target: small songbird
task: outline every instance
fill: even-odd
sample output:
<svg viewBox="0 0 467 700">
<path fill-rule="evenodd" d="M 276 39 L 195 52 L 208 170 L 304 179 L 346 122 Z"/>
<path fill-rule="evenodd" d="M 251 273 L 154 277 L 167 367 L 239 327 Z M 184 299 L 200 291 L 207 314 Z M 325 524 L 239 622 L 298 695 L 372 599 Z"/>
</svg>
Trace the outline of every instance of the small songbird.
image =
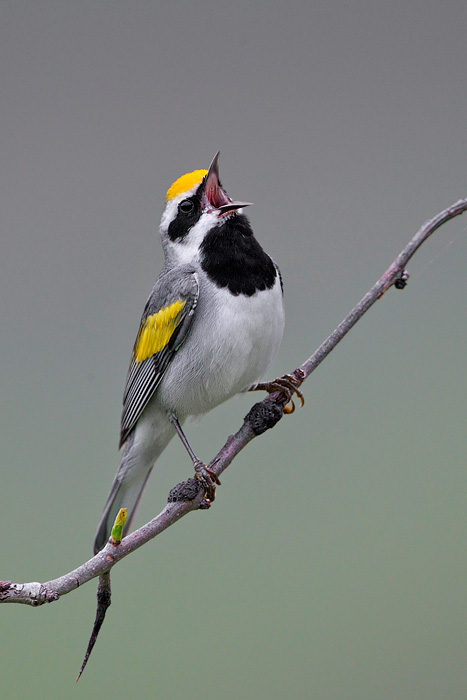
<svg viewBox="0 0 467 700">
<path fill-rule="evenodd" d="M 181 427 L 186 418 L 203 414 L 236 394 L 255 387 L 275 356 L 282 338 L 284 323 L 282 284 L 278 267 L 260 246 L 243 211 L 248 202 L 232 201 L 220 183 L 217 152 L 209 169 L 190 172 L 177 179 L 168 190 L 160 227 L 165 263 L 145 306 L 133 350 L 124 393 L 120 440 L 123 451 L 119 468 L 112 484 L 95 536 L 94 551 L 99 552 L 108 541 L 115 518 L 120 508 L 126 507 L 128 515 L 125 531 L 129 529 L 144 488 L 155 462 L 175 433 L 179 435 L 193 462 L 196 475 L 205 489 L 207 499 L 213 500 L 217 478 L 194 454 Z M 281 388 L 276 383 L 270 390 Z"/>
</svg>

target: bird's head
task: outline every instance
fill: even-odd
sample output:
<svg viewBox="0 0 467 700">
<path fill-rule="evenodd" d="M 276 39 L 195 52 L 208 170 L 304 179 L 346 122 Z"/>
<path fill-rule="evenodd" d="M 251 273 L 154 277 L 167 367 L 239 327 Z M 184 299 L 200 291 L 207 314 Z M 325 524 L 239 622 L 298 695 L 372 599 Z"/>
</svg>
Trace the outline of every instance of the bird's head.
<svg viewBox="0 0 467 700">
<path fill-rule="evenodd" d="M 162 216 L 160 230 L 166 256 L 175 258 L 178 262 L 190 262 L 198 253 L 201 244 L 208 232 L 215 228 L 224 224 L 230 217 L 234 216 L 251 203 L 232 200 L 221 185 L 219 178 L 218 163 L 219 151 L 215 156 L 208 170 L 196 170 L 180 177 L 172 184 L 167 192 L 165 209 Z"/>
</svg>

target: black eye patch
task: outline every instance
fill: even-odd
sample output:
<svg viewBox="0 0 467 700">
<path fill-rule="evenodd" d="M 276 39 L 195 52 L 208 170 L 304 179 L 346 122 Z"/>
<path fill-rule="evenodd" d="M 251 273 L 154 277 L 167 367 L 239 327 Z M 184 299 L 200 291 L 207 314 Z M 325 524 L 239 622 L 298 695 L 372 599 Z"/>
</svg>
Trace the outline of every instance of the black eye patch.
<svg viewBox="0 0 467 700">
<path fill-rule="evenodd" d="M 168 228 L 168 236 L 173 241 L 181 241 L 187 235 L 189 231 L 196 223 L 200 217 L 200 205 L 201 197 L 197 192 L 194 195 L 181 201 L 178 206 L 177 214 L 174 219 L 170 224 Z"/>
</svg>

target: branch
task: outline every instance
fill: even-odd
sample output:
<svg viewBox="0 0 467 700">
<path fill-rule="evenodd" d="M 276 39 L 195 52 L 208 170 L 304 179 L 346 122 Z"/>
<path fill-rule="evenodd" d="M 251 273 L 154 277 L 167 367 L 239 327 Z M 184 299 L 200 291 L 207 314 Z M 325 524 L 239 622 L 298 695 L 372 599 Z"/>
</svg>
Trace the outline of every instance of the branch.
<svg viewBox="0 0 467 700">
<path fill-rule="evenodd" d="M 416 234 L 398 256 L 388 269 L 338 326 L 335 330 L 300 367 L 306 378 L 312 373 L 371 306 L 393 285 L 400 289 L 404 288 L 409 277 L 405 270 L 406 265 L 420 247 L 437 229 L 450 220 L 464 213 L 467 209 L 467 198 L 459 200 L 448 208 L 442 211 L 433 218 L 425 222 Z"/>
<path fill-rule="evenodd" d="M 74 570 L 56 579 L 41 583 L 34 582 L 20 584 L 0 580 L 0 603 L 12 602 L 37 606 L 57 600 L 90 580 L 107 572 L 119 561 L 165 530 L 190 512 L 207 506 L 197 479 L 190 479 L 174 487 L 170 492 L 167 504 L 160 514 L 145 525 L 125 537 L 119 545 L 109 542 L 101 552 Z M 439 227 L 467 210 L 467 198 L 460 200 L 424 224 L 383 275 L 337 327 L 334 331 L 304 363 L 290 375 L 299 384 L 313 372 L 355 324 L 382 295 L 393 285 L 403 289 L 408 278 L 405 267 L 416 251 Z M 218 476 L 228 467 L 238 453 L 255 437 L 275 425 L 282 416 L 287 398 L 282 392 L 276 391 L 252 407 L 240 429 L 231 436 L 208 467 Z"/>
</svg>

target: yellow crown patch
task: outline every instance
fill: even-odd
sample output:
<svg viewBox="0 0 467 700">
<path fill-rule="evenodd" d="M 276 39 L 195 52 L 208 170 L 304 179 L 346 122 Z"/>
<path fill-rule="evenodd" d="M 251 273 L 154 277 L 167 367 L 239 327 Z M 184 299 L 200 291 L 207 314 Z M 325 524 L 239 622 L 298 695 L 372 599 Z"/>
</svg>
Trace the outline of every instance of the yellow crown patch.
<svg viewBox="0 0 467 700">
<path fill-rule="evenodd" d="M 177 196 L 192 189 L 196 185 L 200 184 L 202 180 L 207 174 L 208 170 L 196 170 L 182 176 L 175 181 L 167 191 L 166 201 L 170 201 Z"/>
</svg>

